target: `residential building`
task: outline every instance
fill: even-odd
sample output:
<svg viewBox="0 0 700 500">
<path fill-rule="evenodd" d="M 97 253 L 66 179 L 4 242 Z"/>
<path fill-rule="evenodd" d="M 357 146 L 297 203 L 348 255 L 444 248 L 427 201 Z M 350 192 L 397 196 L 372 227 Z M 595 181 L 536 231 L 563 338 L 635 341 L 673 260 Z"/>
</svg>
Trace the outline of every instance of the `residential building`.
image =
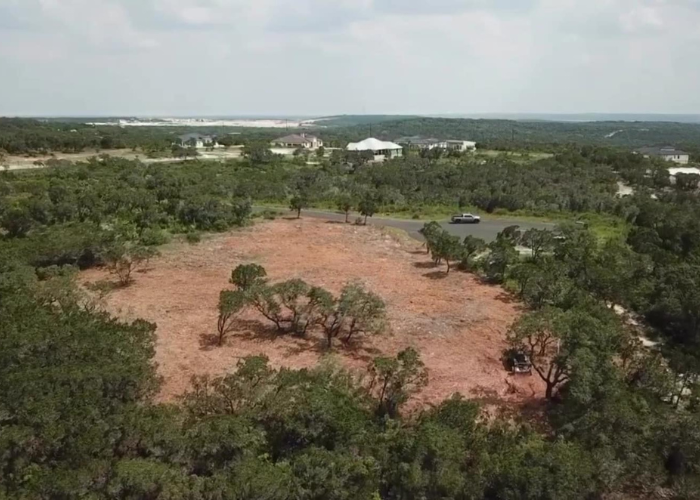
<svg viewBox="0 0 700 500">
<path fill-rule="evenodd" d="M 279 138 L 273 141 L 272 140 L 272 145 L 277 147 L 298 149 L 296 148 L 317 149 L 323 146 L 323 141 L 317 137 L 307 134 L 301 133 L 303 134 L 294 134 Z"/>
<path fill-rule="evenodd" d="M 680 164 L 688 164 L 690 155 L 686 152 L 674 148 L 670 146 L 665 147 L 649 147 L 641 148 L 635 152 L 643 155 L 646 157 L 654 157 Z"/>
<path fill-rule="evenodd" d="M 414 149 L 432 150 L 436 148 L 447 149 L 447 142 L 434 138 L 423 138 L 419 136 L 414 136 L 412 137 L 404 137 L 396 140 L 395 143 Z"/>
<path fill-rule="evenodd" d="M 367 151 L 371 151 L 374 156 L 373 161 L 383 161 L 386 159 L 391 159 L 401 157 L 403 154 L 403 148 L 401 145 L 391 142 L 382 141 L 375 138 L 369 138 L 360 142 L 347 144 L 347 150 L 360 152 Z"/>
<path fill-rule="evenodd" d="M 219 147 L 215 137 L 207 135 L 203 135 L 198 133 L 190 133 L 178 137 L 176 144 L 183 147 L 193 147 L 198 148 L 215 147 Z"/>
<path fill-rule="evenodd" d="M 454 150 L 463 152 L 468 151 L 472 151 L 476 149 L 476 143 L 471 141 L 459 140 L 445 140 L 433 138 L 423 138 L 419 136 L 413 136 L 409 137 L 403 137 L 395 141 L 397 143 L 412 149 L 431 150 L 437 148 L 449 150 Z"/>
<path fill-rule="evenodd" d="M 471 141 L 459 140 L 445 140 L 446 148 L 452 150 L 460 151 L 461 152 L 472 151 L 476 150 L 476 142 Z"/>
</svg>

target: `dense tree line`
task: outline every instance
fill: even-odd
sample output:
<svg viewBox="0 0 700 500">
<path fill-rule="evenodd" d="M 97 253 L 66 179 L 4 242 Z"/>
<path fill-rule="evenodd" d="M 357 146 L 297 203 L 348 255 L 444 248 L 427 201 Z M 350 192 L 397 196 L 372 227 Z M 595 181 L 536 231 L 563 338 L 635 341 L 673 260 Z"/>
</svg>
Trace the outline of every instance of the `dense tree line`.
<svg viewBox="0 0 700 500">
<path fill-rule="evenodd" d="M 322 120 L 303 131 L 320 135 L 328 146 L 343 147 L 349 142 L 361 140 L 371 135 L 382 139 L 391 140 L 407 136 L 437 137 L 444 139 L 460 139 L 476 141 L 483 148 L 510 151 L 527 150 L 560 152 L 570 145 L 589 145 L 603 147 L 616 147 L 630 151 L 638 147 L 671 145 L 687 150 L 700 158 L 700 124 L 665 122 L 580 122 L 522 121 L 487 119 L 457 119 L 414 117 L 402 117 L 398 119 L 378 115 L 357 117 L 349 116 Z M 139 127 L 93 126 L 74 120 L 39 120 L 11 118 L 0 118 L 0 149 L 12 154 L 31 154 L 57 152 L 75 153 L 86 150 L 124 148 L 138 148 L 147 151 L 168 151 L 176 136 L 193 131 L 184 127 Z M 222 127 L 197 127 L 198 132 L 220 136 L 227 145 L 233 144 L 228 140 L 234 133 L 237 145 L 257 142 L 268 144 L 272 140 L 287 132 L 279 129 L 266 129 Z"/>
<path fill-rule="evenodd" d="M 5 172 L 0 177 L 0 226 L 6 235 L 0 247 L 23 256 L 27 261 L 37 265 L 72 264 L 83 266 L 93 266 L 106 249 L 120 250 L 122 255 L 134 255 L 132 241 L 143 247 L 164 244 L 171 234 L 204 231 L 218 231 L 246 223 L 251 213 L 250 201 L 235 194 L 216 179 L 221 168 L 199 172 L 185 169 L 171 170 L 165 166 L 147 167 L 139 163 L 102 157 L 79 165 L 51 168 L 40 172 L 24 173 Z"/>
<path fill-rule="evenodd" d="M 641 147 L 671 145 L 700 154 L 700 124 L 665 122 L 580 122 L 524 121 L 484 119 L 453 119 L 443 118 L 407 117 L 400 119 L 375 123 L 372 127 L 372 134 L 383 139 L 394 140 L 400 137 L 411 136 L 436 137 L 444 139 L 460 139 L 476 141 L 480 146 L 490 149 L 517 150 L 543 150 L 560 151 L 562 146 L 572 144 L 623 148 L 629 150 Z M 355 140 L 367 137 L 370 128 L 366 123 L 352 126 L 329 129 L 323 133 L 328 139 L 343 138 Z"/>
</svg>

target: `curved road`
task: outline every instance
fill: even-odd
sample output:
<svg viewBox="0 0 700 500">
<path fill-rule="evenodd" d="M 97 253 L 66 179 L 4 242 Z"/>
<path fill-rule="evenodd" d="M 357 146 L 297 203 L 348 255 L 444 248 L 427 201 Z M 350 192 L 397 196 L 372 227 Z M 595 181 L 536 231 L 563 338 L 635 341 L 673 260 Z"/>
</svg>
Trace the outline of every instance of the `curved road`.
<svg viewBox="0 0 700 500">
<path fill-rule="evenodd" d="M 473 235 L 489 242 L 495 240 L 498 233 L 508 226 L 517 225 L 524 231 L 531 228 L 546 229 L 553 229 L 556 224 L 548 223 L 525 222 L 500 218 L 496 219 L 490 219 L 482 217 L 481 224 L 450 224 L 448 220 L 439 221 L 447 231 L 462 238 L 468 235 Z M 422 241 L 419 231 L 424 225 L 425 221 L 379 217 L 368 218 L 368 223 L 380 227 L 394 227 L 405 231 L 411 236 Z M 302 217 L 312 217 L 326 220 L 345 221 L 345 215 L 331 211 L 309 210 L 302 210 Z M 349 221 L 354 221 L 359 215 L 351 213 Z M 255 212 L 263 209 L 255 207 Z"/>
</svg>

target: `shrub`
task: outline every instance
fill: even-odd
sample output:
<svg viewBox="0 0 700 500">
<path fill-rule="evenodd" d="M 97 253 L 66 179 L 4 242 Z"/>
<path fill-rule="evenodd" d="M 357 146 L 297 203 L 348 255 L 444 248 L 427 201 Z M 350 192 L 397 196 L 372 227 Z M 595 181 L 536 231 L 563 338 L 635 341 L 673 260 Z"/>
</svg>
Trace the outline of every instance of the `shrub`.
<svg viewBox="0 0 700 500">
<path fill-rule="evenodd" d="M 200 233 L 196 232 L 187 232 L 185 236 L 186 241 L 191 244 L 195 244 L 201 242 L 201 237 Z"/>
<path fill-rule="evenodd" d="M 170 240 L 168 233 L 163 230 L 155 228 L 148 228 L 143 231 L 139 239 L 141 243 L 146 246 L 158 246 L 163 245 L 169 242 Z"/>
</svg>

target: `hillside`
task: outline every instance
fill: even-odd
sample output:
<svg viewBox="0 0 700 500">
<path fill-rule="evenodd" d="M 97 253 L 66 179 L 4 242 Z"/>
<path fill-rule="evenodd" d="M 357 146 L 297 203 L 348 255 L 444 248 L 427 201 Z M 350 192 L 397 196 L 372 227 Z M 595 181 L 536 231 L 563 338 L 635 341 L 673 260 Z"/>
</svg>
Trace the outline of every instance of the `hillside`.
<svg viewBox="0 0 700 500">
<path fill-rule="evenodd" d="M 529 145 L 582 144 L 615 146 L 629 148 L 653 145 L 672 145 L 694 151 L 700 151 L 700 124 L 667 122 L 560 122 L 469 119 L 427 118 L 409 118 L 380 122 L 373 127 L 373 135 L 385 139 L 394 139 L 401 136 L 419 135 L 429 137 L 433 136 L 443 138 L 468 139 L 483 143 L 492 148 L 510 148 L 525 147 Z M 340 127 L 325 133 L 347 137 L 350 141 L 365 136 L 369 132 L 364 124 L 351 127 Z"/>
</svg>

